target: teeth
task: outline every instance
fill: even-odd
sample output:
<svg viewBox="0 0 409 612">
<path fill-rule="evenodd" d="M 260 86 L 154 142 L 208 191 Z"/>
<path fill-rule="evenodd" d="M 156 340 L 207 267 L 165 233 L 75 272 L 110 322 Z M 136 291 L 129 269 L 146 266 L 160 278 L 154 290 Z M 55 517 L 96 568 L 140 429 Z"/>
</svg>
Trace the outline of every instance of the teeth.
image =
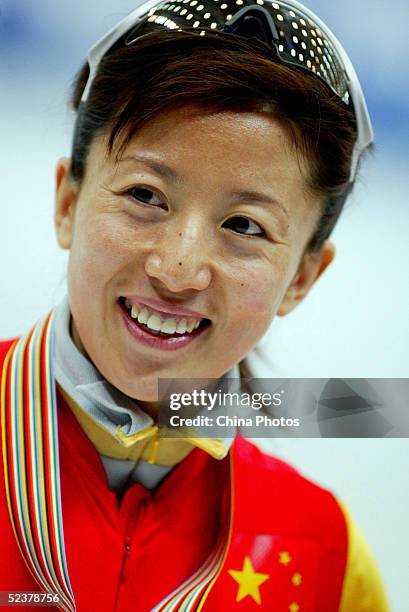
<svg viewBox="0 0 409 612">
<path fill-rule="evenodd" d="M 187 326 L 187 332 L 190 333 L 193 331 L 195 325 L 195 321 L 191 321 Z"/>
<path fill-rule="evenodd" d="M 151 314 L 146 324 L 147 325 L 149 329 L 151 329 L 155 331 L 159 331 L 161 330 L 162 322 L 161 317 L 156 314 Z"/>
<path fill-rule="evenodd" d="M 162 323 L 161 330 L 159 330 L 163 333 L 170 334 L 174 334 L 176 330 L 177 326 L 177 323 L 175 319 L 167 319 Z"/>
<path fill-rule="evenodd" d="M 135 305 L 132 305 L 131 313 L 131 317 L 137 319 L 135 318 L 139 318 L 138 317 L 140 310 L 138 306 L 134 304 Z"/>
<path fill-rule="evenodd" d="M 176 318 L 167 318 L 163 320 L 159 314 L 154 312 L 153 313 L 146 308 L 140 308 L 137 304 L 133 304 L 129 299 L 125 299 L 125 305 L 128 310 L 130 310 L 130 314 L 133 319 L 137 319 L 139 323 L 147 325 L 151 329 L 155 331 L 159 331 L 166 334 L 172 335 L 176 333 L 181 334 L 190 333 L 199 327 L 201 319 L 197 320 L 188 321 L 184 318 L 178 321 Z"/>
<path fill-rule="evenodd" d="M 149 318 L 149 313 L 147 309 L 144 309 L 139 313 L 138 318 L 138 322 L 146 325 Z"/>
<path fill-rule="evenodd" d="M 176 329 L 176 333 L 182 334 L 186 333 L 187 329 L 187 323 L 186 319 L 182 319 L 182 320 L 178 322 Z"/>
</svg>

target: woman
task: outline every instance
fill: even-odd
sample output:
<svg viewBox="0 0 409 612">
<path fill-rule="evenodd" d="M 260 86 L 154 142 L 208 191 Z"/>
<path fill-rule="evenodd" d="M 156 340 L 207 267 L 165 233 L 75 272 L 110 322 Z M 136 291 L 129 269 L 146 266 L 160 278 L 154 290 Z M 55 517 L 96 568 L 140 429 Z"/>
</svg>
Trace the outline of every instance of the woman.
<svg viewBox="0 0 409 612">
<path fill-rule="evenodd" d="M 55 222 L 59 246 L 70 251 L 67 299 L 20 341 L 2 343 L 2 421 L 4 480 L 0 485 L 1 542 L 8 554 L 0 569 L 0 590 L 54 593 L 62 610 L 254 609 L 258 604 L 268 610 L 387 610 L 387 606 L 373 562 L 353 523 L 335 498 L 284 463 L 263 454 L 239 436 L 233 442 L 202 438 L 177 440 L 159 437 L 157 379 L 234 378 L 246 370 L 245 358 L 266 331 L 275 315 L 285 315 L 298 305 L 335 256 L 330 235 L 355 178 L 361 154 L 372 142 L 372 130 L 360 86 L 349 60 L 331 32 L 299 3 L 184 1 L 140 6 L 94 47 L 74 86 L 73 106 L 78 111 L 71 158 L 58 162 Z"/>
</svg>

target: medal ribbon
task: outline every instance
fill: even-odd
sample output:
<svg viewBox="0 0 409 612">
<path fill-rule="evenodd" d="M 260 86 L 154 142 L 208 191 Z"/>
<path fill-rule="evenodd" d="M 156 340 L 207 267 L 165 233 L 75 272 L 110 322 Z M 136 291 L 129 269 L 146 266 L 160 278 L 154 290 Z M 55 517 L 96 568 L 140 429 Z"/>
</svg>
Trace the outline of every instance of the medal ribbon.
<svg viewBox="0 0 409 612">
<path fill-rule="evenodd" d="M 151 612 L 186 612 L 196 610 L 198 605 L 205 590 L 220 568 L 224 557 L 225 541 L 219 544 L 214 553 L 212 553 L 202 567 L 159 604 L 153 608 Z"/>
<path fill-rule="evenodd" d="M 23 557 L 30 571 L 43 590 L 59 596 L 58 607 L 66 612 L 75 612 L 75 603 L 69 579 L 65 553 L 62 516 L 58 446 L 57 410 L 55 384 L 52 369 L 53 311 L 34 326 L 26 336 L 17 341 L 10 349 L 4 365 L 1 389 L 1 405 L 2 437 L 6 491 L 9 512 L 16 539 Z"/>
</svg>

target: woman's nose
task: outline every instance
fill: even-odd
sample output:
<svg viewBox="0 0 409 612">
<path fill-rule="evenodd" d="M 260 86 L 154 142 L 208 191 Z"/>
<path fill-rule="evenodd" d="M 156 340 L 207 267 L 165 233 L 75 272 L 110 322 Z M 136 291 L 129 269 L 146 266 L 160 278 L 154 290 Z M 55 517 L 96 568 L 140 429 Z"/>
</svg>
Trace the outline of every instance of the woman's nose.
<svg viewBox="0 0 409 612">
<path fill-rule="evenodd" d="M 179 292 L 190 289 L 203 290 L 209 286 L 212 278 L 211 261 L 207 242 L 203 231 L 196 223 L 196 227 L 190 227 L 178 228 L 172 237 L 168 234 L 167 238 L 150 250 L 145 259 L 145 271 L 148 276 L 160 280 L 171 292 Z"/>
</svg>

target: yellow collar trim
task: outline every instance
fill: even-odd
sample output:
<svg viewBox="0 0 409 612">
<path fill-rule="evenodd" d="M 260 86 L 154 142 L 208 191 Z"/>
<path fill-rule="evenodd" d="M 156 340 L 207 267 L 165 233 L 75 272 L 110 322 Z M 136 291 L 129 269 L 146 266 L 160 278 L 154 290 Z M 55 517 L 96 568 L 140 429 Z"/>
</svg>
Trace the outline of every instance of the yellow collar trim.
<svg viewBox="0 0 409 612">
<path fill-rule="evenodd" d="M 83 409 L 58 385 L 60 391 L 80 425 L 99 453 L 112 458 L 136 461 L 141 459 L 151 464 L 156 464 L 164 466 L 173 466 L 183 460 L 195 446 L 202 449 L 216 459 L 221 459 L 226 456 L 228 449 L 227 445 L 220 439 L 206 438 L 161 438 L 158 426 L 154 425 L 127 437 L 118 424 L 115 431 L 115 437 L 97 422 Z"/>
</svg>

